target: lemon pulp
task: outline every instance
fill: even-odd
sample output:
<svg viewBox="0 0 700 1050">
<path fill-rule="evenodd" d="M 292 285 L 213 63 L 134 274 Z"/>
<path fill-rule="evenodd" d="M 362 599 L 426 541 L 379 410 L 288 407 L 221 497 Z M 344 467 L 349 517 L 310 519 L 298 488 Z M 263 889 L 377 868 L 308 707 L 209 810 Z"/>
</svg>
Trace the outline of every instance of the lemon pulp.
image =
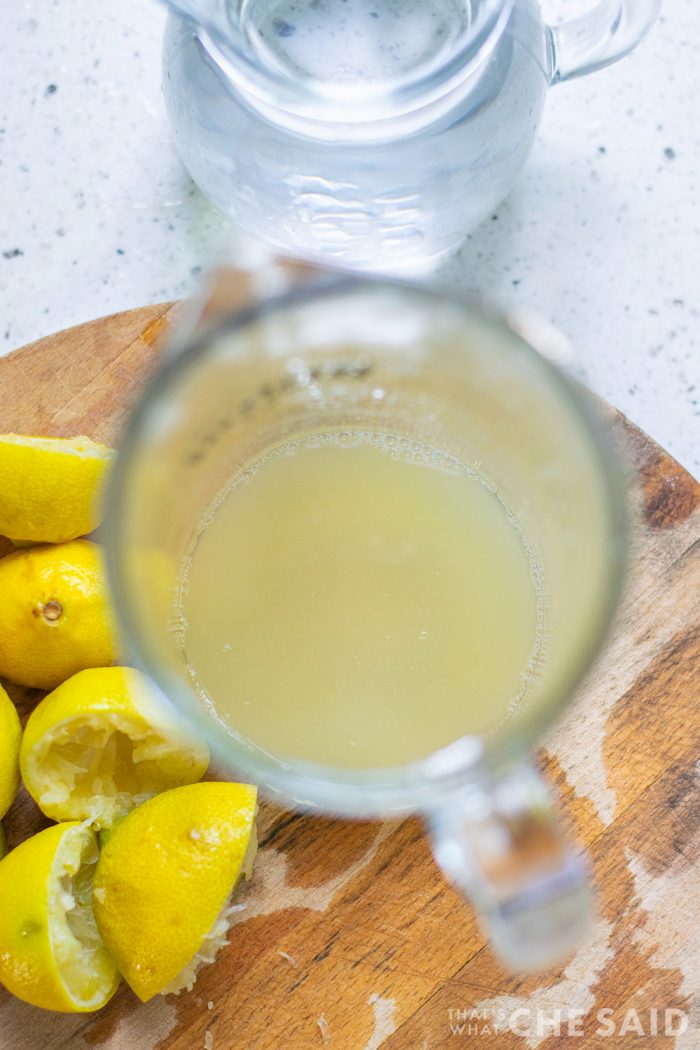
<svg viewBox="0 0 700 1050">
<path fill-rule="evenodd" d="M 51 936 L 55 959 L 69 996 L 85 1008 L 101 1005 L 107 988 L 115 982 L 115 967 L 99 936 L 92 908 L 92 883 L 99 854 L 95 835 L 86 828 L 78 827 L 64 836 L 57 851 L 50 877 L 48 910 L 51 918 Z"/>
</svg>

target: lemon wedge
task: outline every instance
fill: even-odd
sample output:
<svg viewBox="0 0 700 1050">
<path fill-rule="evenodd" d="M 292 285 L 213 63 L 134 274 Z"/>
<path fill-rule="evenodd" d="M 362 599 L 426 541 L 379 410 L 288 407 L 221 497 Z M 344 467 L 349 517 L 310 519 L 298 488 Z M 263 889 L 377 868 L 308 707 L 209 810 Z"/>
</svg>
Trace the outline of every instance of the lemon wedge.
<svg viewBox="0 0 700 1050">
<path fill-rule="evenodd" d="M 0 819 L 5 816 L 17 794 L 20 781 L 19 758 L 20 744 L 22 732 L 19 717 L 13 703 L 4 688 L 0 685 Z"/>
<path fill-rule="evenodd" d="M 173 789 L 135 808 L 112 832 L 101 853 L 94 881 L 95 918 L 101 935 L 125 979 L 143 1002 L 160 993 L 172 993 L 193 985 L 200 967 L 211 963 L 225 941 L 231 915 L 231 895 L 242 874 L 249 878 L 256 847 L 255 827 L 257 789 L 247 784 L 210 782 Z"/>
<path fill-rule="evenodd" d="M 99 1009 L 112 997 L 120 981 L 116 966 L 99 937 L 92 909 L 92 879 L 99 854 L 95 834 L 81 823 L 65 823 L 48 828 L 19 845 L 0 861 L 0 982 L 17 997 L 36 1006 L 63 1012 L 86 1012 Z"/>
</svg>

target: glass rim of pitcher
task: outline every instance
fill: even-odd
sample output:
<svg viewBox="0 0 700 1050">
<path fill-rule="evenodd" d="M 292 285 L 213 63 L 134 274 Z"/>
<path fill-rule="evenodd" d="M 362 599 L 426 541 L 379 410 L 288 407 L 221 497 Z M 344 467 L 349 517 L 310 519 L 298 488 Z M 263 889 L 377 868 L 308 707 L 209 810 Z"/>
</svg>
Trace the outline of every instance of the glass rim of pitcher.
<svg viewBox="0 0 700 1050">
<path fill-rule="evenodd" d="M 408 115 L 434 102 L 466 79 L 489 56 L 505 29 L 515 5 L 515 0 L 481 0 L 477 14 L 469 23 L 458 44 L 446 54 L 438 53 L 411 72 L 393 77 L 370 79 L 363 83 L 355 79 L 347 82 L 298 77 L 263 64 L 253 50 L 237 42 L 235 32 L 230 39 L 220 28 L 203 26 L 198 34 L 219 65 L 239 89 L 254 96 L 258 102 L 272 110 L 283 109 L 288 117 L 298 117 L 306 127 L 308 121 L 363 128 L 366 135 L 370 125 Z"/>
<path fill-rule="evenodd" d="M 508 310 L 497 310 L 488 299 L 472 293 L 460 299 L 398 278 L 346 275 L 335 275 L 310 281 L 228 313 L 186 340 L 173 356 L 163 358 L 129 415 L 108 482 L 102 527 L 108 578 L 126 662 L 145 671 L 177 710 L 195 725 L 221 763 L 247 774 L 274 793 L 308 807 L 333 811 L 350 816 L 367 816 L 433 809 L 468 783 L 478 784 L 523 758 L 567 706 L 601 650 L 617 608 L 624 579 L 629 508 L 623 492 L 623 471 L 615 448 L 604 432 L 601 418 L 570 378 L 510 322 Z M 464 736 L 406 765 L 368 769 L 340 768 L 269 753 L 257 745 L 226 730 L 222 723 L 205 713 L 194 689 L 180 676 L 162 663 L 140 633 L 120 563 L 123 546 L 120 521 L 123 507 L 128 505 L 129 471 L 154 411 L 167 399 L 171 386 L 191 369 L 204 366 L 220 340 L 274 314 L 326 296 L 351 294 L 372 289 L 388 289 L 459 307 L 467 319 L 471 315 L 499 330 L 505 343 L 518 344 L 577 417 L 596 455 L 604 490 L 610 569 L 594 626 L 556 694 L 529 714 L 525 708 L 486 737 Z"/>
</svg>

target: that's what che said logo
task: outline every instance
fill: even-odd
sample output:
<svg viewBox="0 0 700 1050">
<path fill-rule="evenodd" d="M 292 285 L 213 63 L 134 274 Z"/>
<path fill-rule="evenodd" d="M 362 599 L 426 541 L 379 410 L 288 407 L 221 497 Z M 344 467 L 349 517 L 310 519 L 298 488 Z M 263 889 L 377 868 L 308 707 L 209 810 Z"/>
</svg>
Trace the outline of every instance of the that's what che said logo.
<svg viewBox="0 0 700 1050">
<path fill-rule="evenodd" d="M 555 1037 L 599 1037 L 626 1036 L 644 1038 L 681 1035 L 688 1030 L 689 1020 L 685 1011 L 677 1008 L 650 1008 L 646 1010 L 629 1009 L 625 1011 L 617 1011 L 611 1008 L 601 1008 L 592 1015 L 586 1011 L 573 1009 L 547 1009 L 519 1007 L 510 1010 L 503 1008 L 449 1008 L 448 1015 L 450 1034 L 455 1037 L 467 1037 L 495 1035 L 508 1032 L 524 1039 Z M 591 1018 L 596 1027 L 591 1028 Z"/>
</svg>

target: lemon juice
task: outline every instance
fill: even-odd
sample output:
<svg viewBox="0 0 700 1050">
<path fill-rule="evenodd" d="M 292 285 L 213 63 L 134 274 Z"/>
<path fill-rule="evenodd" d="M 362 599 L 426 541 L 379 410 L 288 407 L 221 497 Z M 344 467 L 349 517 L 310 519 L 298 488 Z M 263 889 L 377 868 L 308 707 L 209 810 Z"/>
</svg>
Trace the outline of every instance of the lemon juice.
<svg viewBox="0 0 700 1050">
<path fill-rule="evenodd" d="M 452 455 L 397 435 L 346 431 L 306 435 L 265 451 L 236 476 L 202 521 L 183 570 L 179 599 L 183 649 L 189 673 L 205 702 L 232 731 L 272 754 L 344 768 L 375 768 L 408 764 L 467 734 L 485 734 L 497 728 L 526 698 L 528 683 L 536 668 L 542 628 L 542 600 L 537 567 L 519 525 L 490 484 Z"/>
</svg>

